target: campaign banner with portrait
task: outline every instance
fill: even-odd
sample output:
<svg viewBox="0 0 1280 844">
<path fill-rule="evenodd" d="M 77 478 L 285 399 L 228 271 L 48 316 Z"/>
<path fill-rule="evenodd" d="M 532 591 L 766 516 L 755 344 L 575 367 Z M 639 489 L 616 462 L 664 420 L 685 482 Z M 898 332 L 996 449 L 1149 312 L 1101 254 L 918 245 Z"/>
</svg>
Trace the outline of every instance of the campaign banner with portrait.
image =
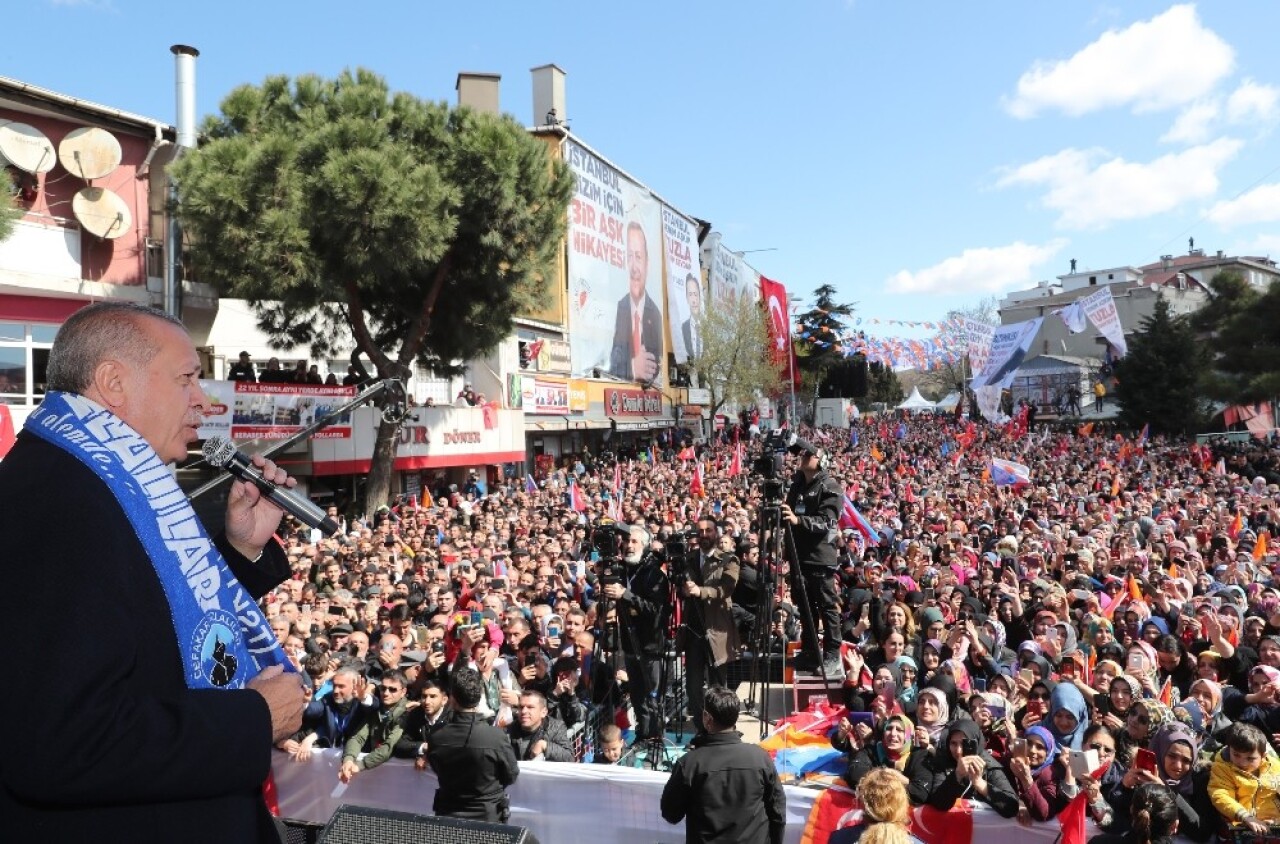
<svg viewBox="0 0 1280 844">
<path fill-rule="evenodd" d="M 1043 322 L 1043 316 L 1022 322 L 997 327 L 992 335 L 989 356 L 983 369 L 974 376 L 970 384 L 973 390 L 988 386 L 1007 388 L 1012 381 L 1016 372 L 1026 357 Z"/>
<path fill-rule="evenodd" d="M 199 438 L 204 439 L 215 436 L 239 440 L 271 440 L 286 439 L 349 401 L 356 394 L 356 387 L 319 385 L 258 383 L 205 380 L 201 379 L 200 384 L 211 404 L 211 411 L 199 428 Z M 352 435 L 349 411 L 323 429 L 310 435 L 312 439 L 348 438 Z"/>
<path fill-rule="evenodd" d="M 573 374 L 586 375 L 598 369 L 622 380 L 661 385 L 665 350 L 661 204 L 647 190 L 624 176 L 614 167 L 573 140 L 564 141 L 564 158 L 575 177 L 575 194 L 570 204 L 568 242 L 569 320 Z"/>
<path fill-rule="evenodd" d="M 663 231 L 663 245 L 667 282 L 667 313 L 670 317 L 672 350 L 677 364 L 683 364 L 699 354 L 701 342 L 697 322 L 702 310 L 703 298 L 700 253 L 697 237 L 697 227 L 692 221 L 663 204 L 661 208 Z"/>
</svg>

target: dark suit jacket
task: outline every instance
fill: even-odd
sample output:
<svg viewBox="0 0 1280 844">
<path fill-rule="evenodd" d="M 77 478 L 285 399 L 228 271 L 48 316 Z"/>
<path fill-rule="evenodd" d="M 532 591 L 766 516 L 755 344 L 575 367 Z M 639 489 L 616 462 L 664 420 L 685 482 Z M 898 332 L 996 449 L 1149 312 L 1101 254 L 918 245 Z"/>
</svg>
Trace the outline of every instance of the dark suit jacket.
<svg viewBox="0 0 1280 844">
<path fill-rule="evenodd" d="M 270 711 L 261 695 L 249 690 L 188 690 L 168 604 L 154 569 L 114 497 L 92 471 L 58 447 L 23 432 L 0 467 L 0 530 L 5 538 L 2 568 L 26 598 L 10 602 L 6 616 L 12 632 L 6 665 L 26 691 L 0 695 L 0 723 L 23 726 L 10 730 L 8 751 L 0 760 L 0 827 L 8 841 L 94 841 L 273 842 L 279 840 L 261 795 L 273 754 Z M 289 576 L 284 550 L 274 542 L 256 566 L 220 539 L 218 546 L 246 590 L 256 598 Z"/>
<path fill-rule="evenodd" d="M 692 328 L 692 319 L 682 322 L 681 329 L 684 345 L 687 357 L 691 358 L 696 355 L 696 351 L 693 347 Z"/>
<path fill-rule="evenodd" d="M 632 355 L 632 318 L 630 296 L 626 295 L 619 301 L 610 359 L 610 371 L 614 376 L 627 380 L 637 380 L 632 373 L 631 361 Z M 641 341 L 645 348 L 654 355 L 660 372 L 663 359 L 663 336 L 662 313 L 646 292 L 644 308 L 641 320 Z"/>
</svg>

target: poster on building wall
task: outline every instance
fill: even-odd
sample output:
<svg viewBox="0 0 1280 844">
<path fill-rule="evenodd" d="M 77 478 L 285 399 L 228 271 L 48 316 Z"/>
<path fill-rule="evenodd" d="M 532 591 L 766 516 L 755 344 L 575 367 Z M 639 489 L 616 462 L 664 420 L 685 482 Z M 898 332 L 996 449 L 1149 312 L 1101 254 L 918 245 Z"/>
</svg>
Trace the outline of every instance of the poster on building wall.
<svg viewBox="0 0 1280 844">
<path fill-rule="evenodd" d="M 536 414 L 549 414 L 564 415 L 569 413 L 569 392 L 568 383 L 536 379 L 535 400 L 531 411 Z"/>
<path fill-rule="evenodd" d="M 357 387 L 319 385 L 254 383 L 206 380 L 201 379 L 200 384 L 211 404 L 211 411 L 198 431 L 201 439 L 218 436 L 235 440 L 269 440 L 286 439 L 353 399 Z M 310 435 L 314 439 L 340 439 L 351 437 L 351 419 L 348 411 L 323 429 Z"/>
<path fill-rule="evenodd" d="M 623 176 L 619 171 L 570 139 L 564 143 L 564 157 L 575 177 L 575 193 L 570 205 L 568 245 L 569 309 L 572 367 L 574 374 L 591 374 L 597 369 L 624 380 L 660 384 L 665 352 L 665 343 L 661 214 L 658 201 L 645 189 Z"/>
<path fill-rule="evenodd" d="M 760 274 L 747 264 L 741 255 L 724 246 L 720 233 L 712 232 L 704 241 L 702 249 L 704 263 L 708 266 L 708 282 L 709 302 L 731 305 L 740 297 L 745 295 L 757 301 L 759 294 Z"/>
<path fill-rule="evenodd" d="M 667 313 L 670 317 L 672 350 L 677 363 L 683 364 L 700 353 L 701 339 L 697 321 L 702 311 L 703 299 L 700 254 L 697 238 L 697 227 L 692 221 L 665 205 L 662 207 L 663 241 L 667 283 Z"/>
</svg>

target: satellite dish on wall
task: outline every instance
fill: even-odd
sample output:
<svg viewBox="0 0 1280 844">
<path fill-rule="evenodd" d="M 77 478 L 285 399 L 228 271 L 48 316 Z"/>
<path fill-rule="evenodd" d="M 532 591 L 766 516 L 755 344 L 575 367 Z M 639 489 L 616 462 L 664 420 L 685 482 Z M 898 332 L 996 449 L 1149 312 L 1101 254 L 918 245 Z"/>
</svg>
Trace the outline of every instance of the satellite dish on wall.
<svg viewBox="0 0 1280 844">
<path fill-rule="evenodd" d="M 123 199 L 109 189 L 98 187 L 86 187 L 76 193 L 72 201 L 72 211 L 84 230 L 100 238 L 107 239 L 116 239 L 128 231 L 132 223 L 130 211 Z"/>
<path fill-rule="evenodd" d="M 0 122 L 0 156 L 19 169 L 32 174 L 45 173 L 52 169 L 57 160 L 52 143 L 41 131 L 30 125 L 12 121 Z"/>
<path fill-rule="evenodd" d="M 69 132 L 58 145 L 58 159 L 67 171 L 88 181 L 105 177 L 115 170 L 122 161 L 122 149 L 118 140 L 110 133 L 98 127 L 82 127 Z"/>
</svg>

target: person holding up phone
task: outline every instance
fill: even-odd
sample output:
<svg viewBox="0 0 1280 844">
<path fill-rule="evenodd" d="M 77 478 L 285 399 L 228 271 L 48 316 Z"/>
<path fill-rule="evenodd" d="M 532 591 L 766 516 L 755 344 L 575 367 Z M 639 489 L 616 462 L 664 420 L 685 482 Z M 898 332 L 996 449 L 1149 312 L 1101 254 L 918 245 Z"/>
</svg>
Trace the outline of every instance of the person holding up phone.
<svg viewBox="0 0 1280 844">
<path fill-rule="evenodd" d="M 1152 739 L 1150 749 L 1142 748 L 1135 757 L 1135 762 L 1112 792 L 1110 801 L 1117 818 L 1129 817 L 1135 793 L 1145 784 L 1163 784 L 1172 790 L 1178 810 L 1180 835 L 1195 841 L 1207 841 L 1215 832 L 1218 822 L 1210 795 L 1210 770 L 1206 767 L 1198 767 L 1196 761 L 1200 745 L 1198 738 L 1188 726 L 1179 722 L 1171 722 L 1162 726 Z"/>
<path fill-rule="evenodd" d="M 1039 725 L 1027 730 L 1025 739 L 1016 740 L 1012 748 L 1008 768 L 1011 779 L 1020 801 L 1018 821 L 1026 826 L 1032 821 L 1043 822 L 1055 817 L 1065 806 L 1067 801 L 1061 790 L 1062 781 L 1068 772 L 1054 762 L 1060 758 L 1060 749 L 1051 732 Z"/>
<path fill-rule="evenodd" d="M 968 799 L 987 804 L 1003 818 L 1013 818 L 1018 812 L 1018 797 L 1005 771 L 985 750 L 980 727 L 972 720 L 959 720 L 948 726 L 943 746 L 927 757 L 927 764 L 916 765 L 907 790 L 913 803 L 925 803 L 941 811 L 949 811 L 959 799 Z"/>
<path fill-rule="evenodd" d="M 889 717 L 875 730 L 864 724 L 851 724 L 852 735 L 861 737 L 860 745 L 851 750 L 848 766 L 844 774 L 844 780 L 851 788 L 856 788 L 860 780 L 872 770 L 879 768 L 891 768 L 910 777 L 915 765 L 922 764 L 927 752 L 916 748 L 913 741 L 914 728 L 909 718 L 901 713 Z"/>
</svg>

